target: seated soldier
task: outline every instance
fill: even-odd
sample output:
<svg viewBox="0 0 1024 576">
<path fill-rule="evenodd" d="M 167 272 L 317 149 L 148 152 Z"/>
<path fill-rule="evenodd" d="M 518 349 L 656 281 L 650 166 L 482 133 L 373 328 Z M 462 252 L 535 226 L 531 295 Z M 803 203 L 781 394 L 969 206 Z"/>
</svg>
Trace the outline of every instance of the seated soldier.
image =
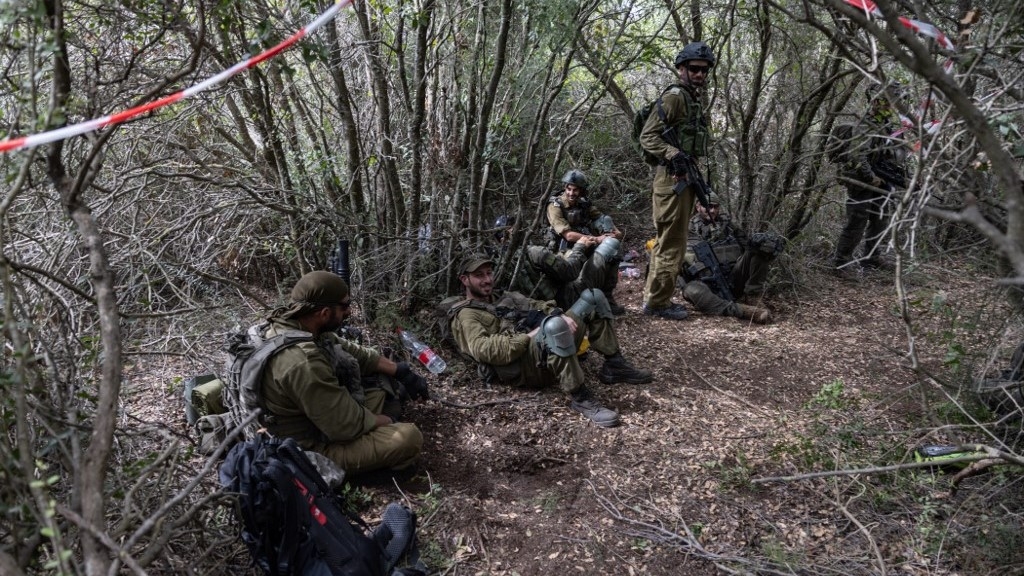
<svg viewBox="0 0 1024 576">
<path fill-rule="evenodd" d="M 583 288 L 596 288 L 603 291 L 615 316 L 624 314 L 626 309 L 615 302 L 614 290 L 618 282 L 618 264 L 621 260 L 618 247 L 623 233 L 616 228 L 610 216 L 602 213 L 587 198 L 588 181 L 582 171 L 572 169 L 563 176 L 564 189 L 561 193 L 552 195 L 546 212 L 549 225 L 547 249 L 562 255 L 582 243 L 588 257 L 600 246 L 606 247 L 605 255 L 600 259 L 580 269 L 578 279 Z M 551 278 L 556 284 L 565 283 L 563 279 Z"/>
<path fill-rule="evenodd" d="M 532 300 L 517 292 L 501 292 L 493 289 L 493 261 L 483 255 L 471 255 L 460 266 L 459 277 L 465 289 L 465 300 L 453 306 L 448 313 L 452 336 L 460 352 L 471 357 L 487 370 L 489 380 L 497 380 L 517 386 L 542 387 L 556 385 L 571 396 L 570 407 L 601 427 L 611 427 L 619 424 L 618 414 L 595 400 L 584 384 L 584 373 L 577 356 L 577 350 L 585 335 L 589 338 L 591 349 L 603 354 L 606 359 L 597 377 L 604 383 L 647 383 L 652 381 L 651 371 L 635 369 L 621 354 L 613 326 L 613 318 L 606 299 L 600 290 L 589 290 L 566 312 L 562 313 L 553 303 Z"/>
<path fill-rule="evenodd" d="M 759 323 L 770 322 L 770 313 L 766 308 L 739 303 L 738 299 L 759 301 L 764 290 L 770 264 L 783 248 L 784 240 L 775 234 L 755 233 L 748 238 L 743 230 L 733 225 L 729 216 L 720 212 L 720 199 L 713 192 L 709 199 L 710 207 L 706 209 L 699 203 L 690 223 L 688 247 L 682 266 L 683 296 L 704 314 L 731 316 Z M 717 275 L 714 270 L 717 264 L 719 271 Z"/>
<path fill-rule="evenodd" d="M 291 291 L 291 304 L 272 312 L 264 337 L 297 330 L 312 333 L 315 341 L 298 343 L 282 349 L 267 362 L 262 381 L 262 400 L 266 408 L 265 424 L 270 435 L 294 438 L 302 448 L 322 454 L 353 476 L 379 469 L 406 470 L 414 465 L 423 444 L 422 434 L 414 424 L 397 422 L 397 414 L 382 414 L 388 394 L 382 387 L 363 388 L 361 374 L 376 374 L 394 377 L 413 397 L 427 398 L 427 382 L 405 363 L 396 363 L 373 350 L 340 338 L 335 332 L 349 315 L 351 301 L 347 284 L 341 277 L 324 270 L 304 274 Z"/>
</svg>

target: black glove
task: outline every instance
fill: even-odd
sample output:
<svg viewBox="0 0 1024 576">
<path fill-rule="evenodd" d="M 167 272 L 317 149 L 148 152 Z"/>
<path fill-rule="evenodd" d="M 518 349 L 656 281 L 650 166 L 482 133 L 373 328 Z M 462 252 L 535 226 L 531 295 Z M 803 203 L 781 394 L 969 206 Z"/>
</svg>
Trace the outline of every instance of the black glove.
<svg viewBox="0 0 1024 576">
<path fill-rule="evenodd" d="M 429 391 L 426 379 L 414 372 L 406 362 L 398 362 L 396 368 L 395 379 L 403 385 L 411 399 L 429 399 Z"/>
<path fill-rule="evenodd" d="M 688 176 L 689 162 L 690 158 L 688 154 L 680 151 L 671 158 L 667 166 L 667 171 L 670 175 L 682 178 Z"/>
</svg>

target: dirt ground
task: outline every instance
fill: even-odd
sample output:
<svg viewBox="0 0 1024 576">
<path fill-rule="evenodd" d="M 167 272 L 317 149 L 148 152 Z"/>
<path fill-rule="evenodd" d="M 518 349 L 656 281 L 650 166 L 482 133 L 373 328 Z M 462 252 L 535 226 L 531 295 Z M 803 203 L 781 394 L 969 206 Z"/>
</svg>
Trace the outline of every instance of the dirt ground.
<svg viewBox="0 0 1024 576">
<path fill-rule="evenodd" d="M 774 322 L 753 326 L 732 318 L 692 315 L 682 323 L 641 316 L 642 279 L 622 278 L 616 296 L 629 310 L 616 324 L 627 359 L 656 373 L 649 385 L 603 385 L 595 378 L 602 359 L 592 352 L 584 363 L 594 395 L 621 413 L 622 425 L 613 429 L 599 429 L 568 408 L 567 398 L 556 390 L 530 391 L 482 386 L 474 371 L 442 348 L 450 364 L 446 374 L 430 377 L 432 389 L 440 398 L 411 406 L 406 417 L 423 429 L 425 444 L 418 474 L 412 478 L 355 487 L 368 521 L 389 501 L 401 499 L 418 511 L 422 552 L 433 574 L 539 575 L 544 574 L 718 574 L 722 573 L 889 574 L 984 574 L 1005 560 L 971 556 L 931 546 L 920 522 L 937 523 L 934 509 L 953 518 L 970 497 L 971 479 L 953 496 L 943 475 L 931 472 L 901 480 L 888 475 L 839 476 L 786 482 L 762 482 L 765 478 L 906 462 L 917 442 L 944 440 L 922 428 L 918 381 L 907 358 L 907 332 L 899 316 L 892 277 L 876 272 L 855 285 L 809 269 L 802 288 L 767 295 Z M 938 268 L 906 276 L 917 334 L 946 335 L 957 330 L 949 314 L 977 300 L 978 278 Z M 157 401 L 152 389 L 134 402 L 145 420 L 148 402 L 176 403 L 179 394 L 165 390 Z M 929 357 L 923 336 L 918 345 L 922 366 L 942 369 L 941 345 Z"/>
<path fill-rule="evenodd" d="M 375 498 L 406 498 L 419 508 L 428 559 L 444 574 L 718 574 L 721 569 L 787 573 L 800 567 L 825 573 L 874 574 L 896 569 L 902 573 L 953 574 L 956 570 L 915 552 L 913 526 L 881 543 L 858 518 L 857 486 L 874 480 L 842 479 L 760 484 L 755 479 L 852 467 L 843 450 L 845 433 L 852 452 L 878 451 L 878 462 L 906 461 L 920 404 L 912 393 L 916 379 L 906 361 L 906 331 L 897 314 L 891 276 L 877 273 L 854 285 L 822 274 L 813 290 L 767 297 L 775 322 L 753 326 L 731 318 L 695 314 L 683 323 L 641 316 L 642 279 L 623 278 L 616 293 L 629 312 L 616 323 L 628 359 L 655 372 L 654 384 L 603 386 L 595 376 L 602 360 L 593 353 L 584 363 L 595 395 L 621 412 L 621 427 L 601 430 L 568 409 L 566 398 L 556 390 L 538 392 L 483 387 L 473 372 L 458 364 L 431 384 L 442 397 L 475 408 L 461 408 L 434 401 L 414 408 L 409 417 L 425 432 L 423 475 L 406 486 L 375 488 Z M 956 285 L 954 274 L 935 285 L 910 287 L 916 298 L 926 302 L 975 285 Z M 927 323 L 931 308 L 924 307 L 918 323 Z"/>
</svg>

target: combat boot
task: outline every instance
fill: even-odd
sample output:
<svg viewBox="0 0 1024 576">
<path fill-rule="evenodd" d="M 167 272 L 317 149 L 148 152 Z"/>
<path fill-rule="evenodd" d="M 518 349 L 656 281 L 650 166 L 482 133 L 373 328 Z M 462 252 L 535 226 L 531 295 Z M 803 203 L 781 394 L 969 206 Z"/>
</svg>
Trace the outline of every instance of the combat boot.
<svg viewBox="0 0 1024 576">
<path fill-rule="evenodd" d="M 733 303 L 728 310 L 729 315 L 742 319 L 751 321 L 758 324 L 766 324 L 770 322 L 770 311 L 764 308 L 738 303 Z"/>
<path fill-rule="evenodd" d="M 642 384 L 650 383 L 653 379 L 652 374 L 649 370 L 638 369 L 631 365 L 619 352 L 611 356 L 608 356 L 598 374 L 598 377 L 601 382 L 607 384 L 619 383 Z"/>
<path fill-rule="evenodd" d="M 848 264 L 837 265 L 833 270 L 834 275 L 844 281 L 856 283 L 861 281 L 864 275 L 862 267 L 856 263 L 846 263 Z"/>
<path fill-rule="evenodd" d="M 572 399 L 570 405 L 571 409 L 578 412 L 601 427 L 613 427 L 619 425 L 619 418 L 618 413 L 611 409 L 605 407 L 592 396 L 587 388 L 582 387 L 572 394 Z"/>
<path fill-rule="evenodd" d="M 654 316 L 666 319 L 675 320 L 684 320 L 688 317 L 688 313 L 685 307 L 680 304 L 672 303 L 664 307 L 654 307 L 644 303 L 642 313 L 649 316 Z"/>
<path fill-rule="evenodd" d="M 614 316 L 620 316 L 625 315 L 627 311 L 625 307 L 619 304 L 615 301 L 611 299 L 608 299 L 608 303 L 611 311 Z"/>
</svg>

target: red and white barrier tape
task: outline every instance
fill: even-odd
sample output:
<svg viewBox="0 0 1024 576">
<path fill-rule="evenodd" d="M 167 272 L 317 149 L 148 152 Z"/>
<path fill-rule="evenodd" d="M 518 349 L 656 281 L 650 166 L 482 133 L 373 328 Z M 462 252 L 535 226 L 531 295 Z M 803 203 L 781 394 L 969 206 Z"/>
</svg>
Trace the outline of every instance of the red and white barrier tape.
<svg viewBox="0 0 1024 576">
<path fill-rule="evenodd" d="M 195 95 L 219 84 L 238 73 L 274 56 L 288 48 L 335 17 L 342 8 L 352 3 L 353 0 L 338 0 L 334 4 L 309 24 L 298 31 L 290 37 L 264 52 L 237 64 L 208 79 L 174 94 L 162 98 L 115 114 L 79 123 L 39 134 L 0 141 L 0 153 L 16 150 L 30 148 L 83 134 L 110 126 L 114 126 L 134 117 Z"/>
<path fill-rule="evenodd" d="M 919 34 L 933 39 L 941 47 L 951 51 L 956 50 L 954 43 L 936 27 L 928 23 L 900 16 L 898 20 L 905 27 Z M 883 14 L 877 7 L 875 3 L 869 0 L 844 0 L 850 5 L 862 10 L 867 14 L 876 18 L 884 18 Z M 901 123 L 903 127 L 891 135 L 894 137 L 899 136 L 915 125 L 914 120 L 904 115 L 900 115 Z M 922 130 L 930 135 L 937 132 L 942 124 L 938 119 L 922 123 Z M 918 119 L 922 122 L 931 104 L 931 97 L 927 96 L 919 106 L 917 112 Z M 945 73 L 951 73 L 954 63 L 952 59 L 948 59 L 943 65 Z"/>
</svg>

